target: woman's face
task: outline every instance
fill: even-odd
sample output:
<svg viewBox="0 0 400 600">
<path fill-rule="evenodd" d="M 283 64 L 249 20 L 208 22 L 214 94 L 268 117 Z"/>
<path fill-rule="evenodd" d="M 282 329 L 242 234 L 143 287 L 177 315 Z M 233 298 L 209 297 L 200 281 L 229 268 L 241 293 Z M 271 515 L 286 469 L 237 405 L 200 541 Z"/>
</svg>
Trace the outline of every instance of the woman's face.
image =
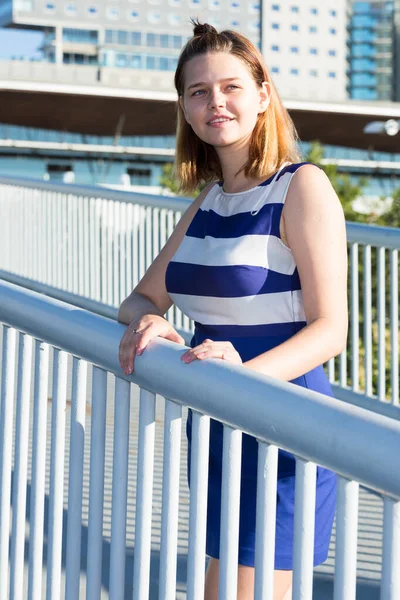
<svg viewBox="0 0 400 600">
<path fill-rule="evenodd" d="M 187 62 L 184 68 L 184 93 L 179 100 L 187 121 L 200 139 L 218 149 L 229 145 L 240 145 L 244 142 L 249 142 L 259 113 L 264 112 L 269 104 L 270 87 L 268 83 L 264 82 L 262 87 L 258 87 L 245 63 L 233 54 L 219 52 L 200 55 Z"/>
</svg>

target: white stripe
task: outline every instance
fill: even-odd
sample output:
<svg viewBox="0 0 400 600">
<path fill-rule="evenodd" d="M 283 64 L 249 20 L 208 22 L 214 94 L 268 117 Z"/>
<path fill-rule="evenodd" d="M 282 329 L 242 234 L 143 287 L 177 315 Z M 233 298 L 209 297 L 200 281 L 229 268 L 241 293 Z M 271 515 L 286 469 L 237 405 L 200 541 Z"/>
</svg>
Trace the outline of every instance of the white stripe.
<svg viewBox="0 0 400 600">
<path fill-rule="evenodd" d="M 262 202 L 262 196 L 266 196 L 270 189 L 270 185 L 263 186 L 259 186 L 258 189 L 253 189 L 248 192 L 232 196 L 228 196 L 221 193 L 222 188 L 219 184 L 215 184 L 206 197 L 201 205 L 201 209 L 206 211 L 211 210 L 224 217 L 242 213 L 251 212 L 256 205 L 259 211 L 264 205 L 273 203 L 280 204 L 284 203 L 286 195 L 284 193 L 293 174 L 289 171 L 281 175 L 278 181 L 273 182 L 273 188 L 266 198 L 265 203 Z"/>
<path fill-rule="evenodd" d="M 207 236 L 203 238 L 197 238 L 186 236 L 172 260 L 176 262 L 199 265 L 210 266 L 246 265 L 266 268 L 287 275 L 292 275 L 296 267 L 293 255 L 276 236 L 266 235 L 246 235 L 236 238 L 215 238 Z"/>
<path fill-rule="evenodd" d="M 301 290 L 282 292 L 235 298 L 221 298 L 170 293 L 171 299 L 187 316 L 195 321 L 204 325 L 259 325 L 284 323 L 306 320 L 304 312 L 302 294 Z M 297 307 L 294 315 L 293 305 Z"/>
</svg>

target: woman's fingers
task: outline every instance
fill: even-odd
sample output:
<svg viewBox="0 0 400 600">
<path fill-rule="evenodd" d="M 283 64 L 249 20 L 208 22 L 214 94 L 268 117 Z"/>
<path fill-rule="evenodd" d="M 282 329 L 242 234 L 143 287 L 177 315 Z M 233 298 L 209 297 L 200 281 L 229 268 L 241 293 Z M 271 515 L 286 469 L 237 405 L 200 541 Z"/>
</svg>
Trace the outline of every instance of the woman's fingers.
<svg viewBox="0 0 400 600">
<path fill-rule="evenodd" d="M 202 344 L 185 352 L 181 357 L 182 362 L 189 363 L 195 360 L 202 360 L 208 358 L 218 358 L 239 364 L 242 363 L 240 356 L 233 346 L 230 342 L 213 342 L 210 340 L 205 340 Z"/>
<path fill-rule="evenodd" d="M 183 345 L 186 344 L 184 340 L 164 319 L 163 322 L 140 322 L 129 325 L 125 332 L 120 344 L 119 357 L 121 366 L 124 371 L 125 375 L 132 374 L 134 367 L 134 362 L 136 355 L 141 355 L 152 339 L 159 336 Z"/>
</svg>

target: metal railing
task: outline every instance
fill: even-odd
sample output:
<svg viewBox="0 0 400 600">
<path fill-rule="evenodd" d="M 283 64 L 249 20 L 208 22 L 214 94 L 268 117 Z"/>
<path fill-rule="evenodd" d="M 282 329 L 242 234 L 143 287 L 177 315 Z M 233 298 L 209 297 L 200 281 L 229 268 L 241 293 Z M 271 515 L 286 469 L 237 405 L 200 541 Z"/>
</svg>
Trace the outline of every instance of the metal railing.
<svg viewBox="0 0 400 600">
<path fill-rule="evenodd" d="M 0 269 L 117 307 L 144 274 L 172 232 L 183 211 L 190 205 L 190 199 L 123 192 L 98 187 L 47 183 L 36 180 L 0 176 Z M 347 347 L 340 356 L 327 362 L 328 374 L 336 395 L 357 404 L 363 404 L 363 396 L 399 405 L 399 321 L 398 296 L 400 229 L 347 223 L 349 271 L 350 326 Z M 176 327 L 189 331 L 193 325 L 175 306 L 166 315 Z"/>
<path fill-rule="evenodd" d="M 118 363 L 118 346 L 124 327 L 108 319 L 8 283 L 0 282 L 0 322 L 4 322 L 0 438 L 1 516 L 0 554 L 1 600 L 8 599 L 10 508 L 14 398 L 17 404 L 11 545 L 11 597 L 20 598 L 23 556 L 25 528 L 27 437 L 31 379 L 35 385 L 33 408 L 33 453 L 28 596 L 34 600 L 41 598 L 44 484 L 46 463 L 45 436 L 49 345 L 55 347 L 50 471 L 49 522 L 47 569 L 47 598 L 61 598 L 60 586 L 63 495 L 63 474 L 67 352 L 74 356 L 71 426 L 66 573 L 66 598 L 78 598 L 82 496 L 82 472 L 87 361 L 93 364 L 92 413 L 87 584 L 89 597 L 100 598 L 102 525 L 103 521 L 106 371 L 116 374 L 110 570 L 110 598 L 124 598 L 124 577 L 128 472 L 134 460 L 128 454 L 130 387 L 132 381 L 141 387 L 137 472 L 136 524 L 133 599 L 148 600 L 154 444 L 155 393 L 162 395 L 165 399 L 163 493 L 159 598 L 175 599 L 177 554 L 178 501 L 182 404 L 194 409 L 191 466 L 188 573 L 188 598 L 199 600 L 204 597 L 205 540 L 209 425 L 210 416 L 224 424 L 220 564 L 220 599 L 236 598 L 238 527 L 240 488 L 241 431 L 254 435 L 259 441 L 257 512 L 255 598 L 268 600 L 273 597 L 274 535 L 278 446 L 296 455 L 293 600 L 312 598 L 316 463 L 339 473 L 334 594 L 335 600 L 355 600 L 356 583 L 357 519 L 359 483 L 384 495 L 384 513 L 381 600 L 397 600 L 400 596 L 400 478 L 398 466 L 400 422 L 306 389 L 215 360 L 188 366 L 178 359 L 183 347 L 164 340 L 154 340 L 137 362 L 134 377 L 124 378 Z M 31 376 L 33 335 L 35 342 L 35 370 Z M 18 361 L 16 355 L 17 331 L 19 335 Z M 15 370 L 19 371 L 15 395 Z"/>
</svg>

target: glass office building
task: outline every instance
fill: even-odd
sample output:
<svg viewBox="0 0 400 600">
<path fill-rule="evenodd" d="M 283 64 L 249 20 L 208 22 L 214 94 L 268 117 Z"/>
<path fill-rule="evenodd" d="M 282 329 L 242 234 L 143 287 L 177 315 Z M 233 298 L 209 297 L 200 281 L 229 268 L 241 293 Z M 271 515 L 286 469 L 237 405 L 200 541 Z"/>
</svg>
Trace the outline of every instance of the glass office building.
<svg viewBox="0 0 400 600">
<path fill-rule="evenodd" d="M 375 0 L 367 2 L 353 2 L 352 13 L 349 23 L 348 93 L 350 98 L 362 100 L 379 100 L 396 101 L 400 100 L 397 78 L 399 76 L 398 67 L 399 55 L 396 47 L 397 27 L 395 15 L 400 3 L 386 0 Z"/>
</svg>

